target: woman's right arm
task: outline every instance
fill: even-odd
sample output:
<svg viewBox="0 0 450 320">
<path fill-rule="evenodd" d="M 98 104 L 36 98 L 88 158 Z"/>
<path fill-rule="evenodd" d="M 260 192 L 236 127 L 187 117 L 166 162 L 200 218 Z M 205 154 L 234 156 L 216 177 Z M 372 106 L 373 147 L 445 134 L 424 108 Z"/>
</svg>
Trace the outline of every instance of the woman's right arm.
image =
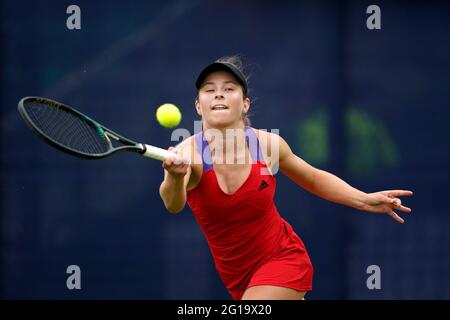
<svg viewBox="0 0 450 320">
<path fill-rule="evenodd" d="M 164 174 L 164 179 L 160 187 L 160 195 L 167 210 L 171 213 L 175 214 L 180 212 L 184 208 L 186 201 L 186 188 L 190 178 L 192 170 L 189 159 L 190 157 L 188 150 L 185 146 L 181 146 L 178 152 L 179 156 L 176 158 L 168 158 L 163 162 Z M 169 150 L 173 150 L 172 146 Z"/>
</svg>

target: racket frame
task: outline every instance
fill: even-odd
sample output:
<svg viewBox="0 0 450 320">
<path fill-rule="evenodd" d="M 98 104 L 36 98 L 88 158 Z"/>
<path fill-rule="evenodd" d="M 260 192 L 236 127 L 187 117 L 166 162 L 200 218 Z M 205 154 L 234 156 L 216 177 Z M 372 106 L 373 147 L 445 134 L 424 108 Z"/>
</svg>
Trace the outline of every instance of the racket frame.
<svg viewBox="0 0 450 320">
<path fill-rule="evenodd" d="M 21 99 L 18 104 L 18 110 L 20 114 L 29 127 L 43 140 L 50 145 L 63 152 L 79 157 L 87 159 L 101 159 L 118 152 L 128 151 L 132 151 L 153 159 L 164 160 L 169 157 L 173 157 L 177 155 L 172 152 L 159 148 L 144 144 L 139 143 L 124 137 L 119 134 L 100 124 L 84 114 L 62 103 L 51 99 L 34 96 L 28 96 Z M 95 154 L 82 152 L 66 146 L 56 141 L 43 132 L 42 130 L 35 126 L 33 121 L 28 114 L 25 108 L 25 102 L 34 102 L 48 105 L 55 108 L 61 108 L 84 119 L 87 124 L 102 132 L 105 136 L 109 146 L 109 150 L 107 152 Z M 111 139 L 123 144 L 123 146 L 112 146 Z"/>
</svg>

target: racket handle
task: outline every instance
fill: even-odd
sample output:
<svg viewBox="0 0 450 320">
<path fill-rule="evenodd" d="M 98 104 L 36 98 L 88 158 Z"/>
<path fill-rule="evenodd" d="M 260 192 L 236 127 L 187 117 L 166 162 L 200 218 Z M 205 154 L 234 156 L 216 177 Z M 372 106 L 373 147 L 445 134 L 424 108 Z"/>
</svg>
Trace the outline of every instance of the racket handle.
<svg viewBox="0 0 450 320">
<path fill-rule="evenodd" d="M 145 144 L 142 144 L 144 151 L 142 154 L 143 156 L 148 157 L 154 159 L 163 161 L 170 157 L 176 157 L 176 155 L 174 152 L 170 151 L 160 148 Z"/>
</svg>

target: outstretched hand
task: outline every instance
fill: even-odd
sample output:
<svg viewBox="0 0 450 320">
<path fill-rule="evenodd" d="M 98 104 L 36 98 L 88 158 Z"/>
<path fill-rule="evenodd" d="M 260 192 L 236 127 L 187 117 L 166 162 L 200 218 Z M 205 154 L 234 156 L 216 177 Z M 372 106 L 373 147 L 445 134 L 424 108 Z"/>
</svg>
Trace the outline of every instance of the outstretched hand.
<svg viewBox="0 0 450 320">
<path fill-rule="evenodd" d="M 381 213 L 386 213 L 398 222 L 400 223 L 404 223 L 404 219 L 403 219 L 394 212 L 394 209 L 407 213 L 411 213 L 411 209 L 402 205 L 402 201 L 397 197 L 404 196 L 412 196 L 414 192 L 406 190 L 389 190 L 372 193 L 368 193 L 363 205 L 362 210 L 370 212 Z"/>
</svg>

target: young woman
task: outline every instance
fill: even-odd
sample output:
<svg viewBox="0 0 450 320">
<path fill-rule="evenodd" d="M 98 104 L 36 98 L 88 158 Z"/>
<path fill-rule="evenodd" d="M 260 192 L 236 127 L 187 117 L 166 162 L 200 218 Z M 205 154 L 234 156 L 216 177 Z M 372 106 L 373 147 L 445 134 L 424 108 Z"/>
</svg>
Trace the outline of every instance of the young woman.
<svg viewBox="0 0 450 320">
<path fill-rule="evenodd" d="M 251 104 L 248 95 L 247 80 L 241 69 L 241 63 L 238 57 L 225 57 L 203 69 L 196 82 L 198 93 L 195 103 L 196 112 L 201 116 L 203 131 L 186 139 L 175 148 L 168 148 L 177 152 L 177 157 L 163 161 L 164 179 L 160 188 L 160 194 L 168 211 L 172 213 L 179 213 L 187 202 L 206 237 L 220 277 L 234 299 L 303 299 L 306 292 L 312 289 L 313 268 L 303 242 L 288 223 L 279 214 L 273 200 L 276 182 L 272 173 L 275 167 L 303 188 L 324 199 L 365 211 L 387 214 L 402 224 L 404 220 L 395 213 L 394 209 L 410 213 L 411 209 L 404 206 L 398 197 L 412 195 L 412 191 L 396 190 L 384 191 L 368 194 L 352 187 L 338 177 L 310 165 L 294 154 L 284 139 L 275 134 L 249 127 L 247 115 Z"/>
</svg>

